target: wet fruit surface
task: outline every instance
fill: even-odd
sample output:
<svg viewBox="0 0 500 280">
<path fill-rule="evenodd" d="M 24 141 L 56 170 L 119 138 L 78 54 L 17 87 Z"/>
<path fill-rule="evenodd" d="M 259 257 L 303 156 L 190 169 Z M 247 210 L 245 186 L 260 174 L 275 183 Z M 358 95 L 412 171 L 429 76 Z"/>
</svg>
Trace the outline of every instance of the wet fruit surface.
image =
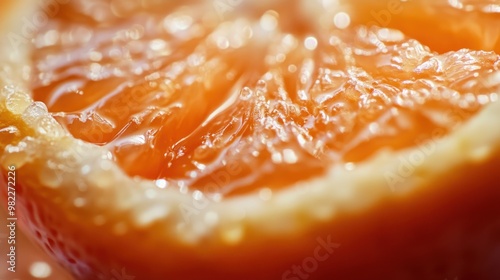
<svg viewBox="0 0 500 280">
<path fill-rule="evenodd" d="M 35 35 L 32 64 L 17 72 L 33 78 L 28 91 L 18 89 L 8 82 L 9 68 L 0 67 L 0 125 L 8 127 L 1 134 L 0 166 L 17 165 L 19 216 L 25 217 L 25 231 L 47 252 L 78 279 L 203 279 L 210 275 L 211 279 L 370 279 L 498 279 L 499 241 L 498 169 L 500 152 L 498 124 L 500 81 L 497 35 L 498 5 L 493 1 L 349 1 L 350 5 L 337 1 L 233 1 L 229 10 L 217 10 L 214 5 L 222 1 L 184 1 L 181 5 L 158 0 L 124 1 L 70 1 Z M 316 248 L 327 240 L 332 245 L 327 258 L 310 268 Z M 209 191 L 223 192 L 225 200 L 208 195 Z M 78 139 L 69 138 L 53 117 Z M 30 93 L 41 102 L 30 103 Z M 397 186 L 386 178 L 390 173 Z"/>
<path fill-rule="evenodd" d="M 97 1 L 92 4 L 76 1 L 69 4 L 37 34 L 34 58 L 34 98 L 46 103 L 55 118 L 77 138 L 104 146 L 111 150 L 122 168 L 130 175 L 165 180 L 165 184 L 181 188 L 202 188 L 219 175 L 223 194 L 241 193 L 263 186 L 280 187 L 321 174 L 332 164 L 356 164 L 383 148 L 398 149 L 411 146 L 430 137 L 437 130 L 444 135 L 499 96 L 495 93 L 499 56 L 491 52 L 464 50 L 440 55 L 396 30 L 350 24 L 349 15 L 338 11 L 333 22 L 315 25 L 302 25 L 302 30 L 294 29 L 287 18 L 285 4 L 276 4 L 273 10 L 241 14 L 223 22 L 214 14 L 205 14 L 203 1 L 185 8 L 170 4 L 148 3 L 140 7 Z"/>
</svg>

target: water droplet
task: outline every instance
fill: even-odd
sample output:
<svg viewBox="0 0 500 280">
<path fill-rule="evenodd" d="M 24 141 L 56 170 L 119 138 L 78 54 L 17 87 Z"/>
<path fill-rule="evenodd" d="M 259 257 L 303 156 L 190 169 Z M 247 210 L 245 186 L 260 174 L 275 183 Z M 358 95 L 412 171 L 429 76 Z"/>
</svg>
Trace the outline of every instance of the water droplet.
<svg viewBox="0 0 500 280">
<path fill-rule="evenodd" d="M 306 49 L 311 50 L 311 51 L 316 49 L 318 45 L 318 41 L 317 40 L 315 37 L 309 36 L 311 37 L 307 37 L 304 41 L 304 45 Z"/>
<path fill-rule="evenodd" d="M 167 32 L 172 33 L 176 33 L 180 31 L 184 31 L 187 30 L 193 26 L 194 21 L 192 17 L 185 13 L 183 13 L 179 12 L 171 15 L 165 18 L 163 22 L 163 26 Z"/>
<path fill-rule="evenodd" d="M 298 159 L 298 157 L 294 150 L 290 149 L 285 149 L 283 152 L 283 159 L 285 163 L 292 164 L 297 163 Z"/>
<path fill-rule="evenodd" d="M 253 93 L 252 89 L 249 88 L 249 87 L 245 87 L 241 90 L 240 95 L 240 99 L 244 100 L 248 100 L 252 97 Z"/>
<path fill-rule="evenodd" d="M 281 63 L 285 61 L 286 57 L 286 55 L 282 53 L 278 53 L 280 54 L 277 54 L 275 58 L 276 60 L 276 62 Z"/>
<path fill-rule="evenodd" d="M 167 46 L 167 42 L 161 39 L 153 39 L 149 44 L 149 48 L 154 51 L 160 51 L 166 48 Z"/>
<path fill-rule="evenodd" d="M 397 42 L 403 40 L 405 37 L 404 33 L 400 32 L 402 31 L 386 28 L 382 28 L 377 31 L 377 35 L 379 39 L 380 40 L 384 42 Z M 425 52 L 423 51 L 425 51 L 421 45 L 417 45 L 414 47 L 416 47 L 415 51 Z M 411 49 L 413 48 L 408 46 L 406 46 Z"/>
<path fill-rule="evenodd" d="M 496 102 L 500 99 L 499 98 L 497 93 L 492 93 L 491 92 L 490 97 L 491 102 Z"/>
<path fill-rule="evenodd" d="M 164 189 L 168 186 L 168 182 L 166 180 L 162 179 L 159 179 L 155 181 L 155 185 L 159 188 L 162 189 Z"/>
<path fill-rule="evenodd" d="M 349 26 L 351 21 L 350 17 L 347 13 L 343 12 L 339 12 L 334 16 L 334 20 L 333 20 L 336 27 L 340 29 L 344 29 L 348 27 Z"/>
<path fill-rule="evenodd" d="M 222 36 L 218 38 L 217 37 L 216 43 L 218 48 L 222 50 L 226 49 L 228 48 L 230 44 L 228 39 L 226 37 L 222 37 Z"/>
<path fill-rule="evenodd" d="M 378 123 L 372 122 L 374 123 L 370 123 L 369 127 L 369 131 L 373 134 L 375 135 L 379 133 L 380 133 L 380 125 Z"/>
<path fill-rule="evenodd" d="M 277 164 L 282 163 L 283 160 L 282 155 L 281 153 L 277 152 L 273 152 L 271 158 L 273 162 L 273 163 Z"/>
<path fill-rule="evenodd" d="M 43 37 L 43 42 L 42 44 L 44 47 L 49 46 L 55 45 L 58 42 L 59 38 L 60 35 L 58 31 L 54 29 L 53 29 L 46 32 Z M 38 45 L 37 47 L 39 47 Z"/>
<path fill-rule="evenodd" d="M 92 61 L 98 62 L 102 60 L 103 56 L 101 52 L 97 51 L 94 50 L 89 53 L 89 59 Z"/>
<path fill-rule="evenodd" d="M 204 198 L 204 194 L 201 191 L 197 190 L 193 192 L 193 199 L 196 200 L 200 201 L 201 200 Z"/>
<path fill-rule="evenodd" d="M 344 166 L 347 171 L 353 171 L 355 169 L 356 165 L 354 163 L 350 162 L 349 162 L 344 165 Z"/>
<path fill-rule="evenodd" d="M 35 278 L 42 279 L 47 278 L 52 274 L 52 270 L 51 266 L 47 263 L 42 261 L 39 261 L 32 263 L 29 269 L 30 274 Z"/>
<path fill-rule="evenodd" d="M 265 80 L 261 79 L 257 82 L 256 86 L 256 90 L 262 93 L 263 92 L 265 92 L 267 88 L 267 82 Z"/>
<path fill-rule="evenodd" d="M 279 14 L 276 12 L 271 10 L 266 12 L 265 12 L 263 16 L 260 19 L 260 24 L 261 28 L 267 31 L 270 31 L 275 30 L 278 24 L 278 20 Z"/>
<path fill-rule="evenodd" d="M 198 174 L 196 171 L 190 171 L 188 174 L 189 177 L 194 179 L 195 178 L 199 175 Z"/>
<path fill-rule="evenodd" d="M 202 161 L 206 159 L 210 156 L 210 149 L 209 147 L 205 145 L 200 145 L 202 146 L 197 147 L 194 151 L 193 159 L 196 161 Z"/>
<path fill-rule="evenodd" d="M 91 166 L 89 165 L 84 165 L 83 168 L 82 166 L 80 171 L 82 175 L 87 175 L 89 174 L 91 170 Z"/>
<path fill-rule="evenodd" d="M 30 105 L 31 101 L 30 102 L 30 97 L 27 93 L 15 91 L 11 93 L 7 96 L 6 105 L 7 110 L 14 114 L 20 114 Z"/>
<path fill-rule="evenodd" d="M 114 49 L 109 50 L 108 54 L 111 59 L 116 60 L 121 60 L 123 55 L 121 50 L 117 48 L 112 48 Z"/>
</svg>

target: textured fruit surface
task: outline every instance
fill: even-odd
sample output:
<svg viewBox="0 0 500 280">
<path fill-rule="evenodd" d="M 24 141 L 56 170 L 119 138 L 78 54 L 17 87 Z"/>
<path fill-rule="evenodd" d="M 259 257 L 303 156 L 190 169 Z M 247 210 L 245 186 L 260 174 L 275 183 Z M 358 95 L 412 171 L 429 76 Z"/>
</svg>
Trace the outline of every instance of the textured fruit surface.
<svg viewBox="0 0 500 280">
<path fill-rule="evenodd" d="M 65 3 L 36 33 L 28 66 L 0 66 L 0 163 L 3 168 L 16 164 L 18 209 L 25 232 L 77 279 L 146 279 L 249 279 L 396 279 L 499 279 L 500 241 L 498 170 L 500 159 L 500 106 L 499 7 L 498 1 L 226 1 L 140 1 L 76 0 Z M 0 61 L 14 57 L 1 52 Z M 30 81 L 21 86 L 12 81 Z"/>
<path fill-rule="evenodd" d="M 235 170 L 220 189 L 224 194 L 241 193 L 263 187 L 280 187 L 321 174 L 333 164 L 356 163 L 364 160 L 382 148 L 399 149 L 412 146 L 431 137 L 431 132 L 438 130 L 444 135 L 489 103 L 497 99 L 499 56 L 493 52 L 464 50 L 442 54 L 434 53 L 426 46 L 396 30 L 356 25 L 348 26 L 348 14 L 337 12 L 337 21 L 307 26 L 307 34 L 288 28 L 284 4 L 278 3 L 275 8 L 257 16 L 243 13 L 236 19 L 218 24 L 220 19 L 205 15 L 200 3 L 188 7 L 168 4 L 154 4 L 129 11 L 127 6 L 113 2 L 100 13 L 77 1 L 66 6 L 37 36 L 34 58 L 34 98 L 44 102 L 55 117 L 77 138 L 108 147 L 128 174 L 151 179 L 164 179 L 172 186 L 193 189 L 211 182 L 211 175 L 230 169 Z"/>
</svg>

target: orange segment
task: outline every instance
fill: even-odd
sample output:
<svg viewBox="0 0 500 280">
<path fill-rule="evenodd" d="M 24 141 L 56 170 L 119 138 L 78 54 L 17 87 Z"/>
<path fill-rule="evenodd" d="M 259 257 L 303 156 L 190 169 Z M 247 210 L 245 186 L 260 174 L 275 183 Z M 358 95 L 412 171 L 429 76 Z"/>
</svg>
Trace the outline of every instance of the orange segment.
<svg viewBox="0 0 500 280">
<path fill-rule="evenodd" d="M 419 43 L 394 30 L 360 27 L 340 29 L 334 23 L 312 28 L 307 35 L 285 33 L 277 12 L 265 12 L 261 17 L 225 22 L 215 28 L 218 19 L 203 17 L 196 7 L 168 7 L 158 14 L 147 8 L 139 8 L 126 17 L 108 15 L 102 19 L 90 19 L 74 5 L 69 5 L 40 32 L 34 59 L 34 97 L 48 105 L 50 111 L 75 137 L 107 147 L 127 173 L 150 179 L 165 179 L 173 186 L 180 185 L 191 189 L 209 184 L 213 176 L 232 168 L 235 174 L 221 176 L 222 194 L 239 193 L 266 186 L 279 187 L 320 174 L 333 164 L 363 161 L 381 148 L 399 149 L 415 145 L 415 140 L 424 141 L 438 128 L 445 134 L 497 97 L 497 85 L 487 82 L 496 77 L 500 58 L 494 53 L 462 51 L 438 55 Z M 285 172 L 295 174 L 287 177 L 280 176 Z"/>
</svg>

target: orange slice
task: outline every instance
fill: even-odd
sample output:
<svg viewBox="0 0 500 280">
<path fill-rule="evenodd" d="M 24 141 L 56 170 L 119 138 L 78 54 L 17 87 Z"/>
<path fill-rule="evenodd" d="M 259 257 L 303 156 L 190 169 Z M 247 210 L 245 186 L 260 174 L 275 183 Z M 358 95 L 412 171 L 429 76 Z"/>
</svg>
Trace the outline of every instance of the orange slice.
<svg viewBox="0 0 500 280">
<path fill-rule="evenodd" d="M 368 6 L 379 10 L 381 1 L 367 5 L 312 1 L 256 3 L 228 1 L 223 12 L 219 2 L 193 2 L 183 6 L 152 1 L 75 1 L 59 7 L 59 12 L 37 31 L 33 45 L 19 44 L 13 56 L 2 52 L 0 149 L 2 167 L 16 166 L 19 211 L 26 219 L 26 231 L 78 279 L 108 279 L 129 275 L 135 279 L 257 279 L 363 279 L 375 275 L 389 279 L 424 279 L 445 278 L 497 279 L 498 240 L 498 176 L 494 171 L 500 160 L 499 102 L 500 82 L 500 58 L 490 23 L 500 21 L 494 10 L 480 10 L 484 5 L 468 3 L 472 8 L 456 9 L 457 3 L 403 3 L 389 28 L 372 26 Z M 463 45 L 461 28 L 429 29 L 427 38 L 449 37 L 451 43 L 429 40 L 427 46 L 398 30 L 419 38 L 422 28 L 435 23 L 435 9 L 444 9 L 443 21 L 459 27 L 461 16 L 485 15 L 486 20 L 477 22 L 480 30 L 488 30 L 492 35 L 477 34 L 469 45 Z M 410 16 L 404 10 L 411 7 L 417 14 Z"/>
</svg>

